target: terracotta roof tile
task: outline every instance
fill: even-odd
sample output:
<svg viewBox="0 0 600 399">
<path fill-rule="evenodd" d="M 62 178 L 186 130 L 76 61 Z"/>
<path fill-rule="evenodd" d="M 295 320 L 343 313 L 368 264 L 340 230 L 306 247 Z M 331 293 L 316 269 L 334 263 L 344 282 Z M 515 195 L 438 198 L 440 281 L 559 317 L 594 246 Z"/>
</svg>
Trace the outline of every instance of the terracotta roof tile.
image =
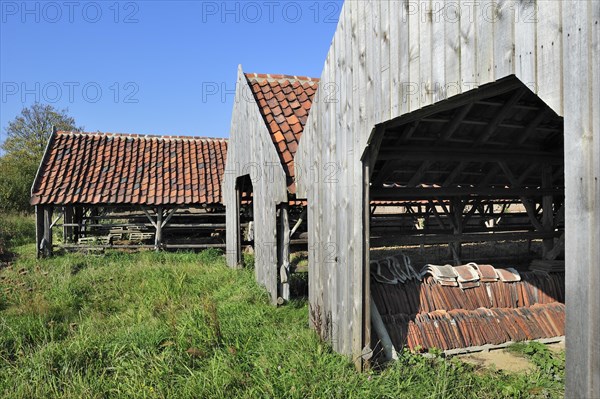
<svg viewBox="0 0 600 399">
<path fill-rule="evenodd" d="M 318 85 L 319 79 L 300 76 L 248 73 L 246 77 L 250 88 L 257 102 L 278 153 L 288 180 L 288 190 L 293 194 L 295 190 L 293 161 L 297 148 L 297 144 L 300 139 Z"/>
<path fill-rule="evenodd" d="M 32 190 L 31 205 L 48 204 L 153 204 L 157 205 L 180 204 L 221 204 L 221 181 L 224 171 L 227 147 L 227 140 L 181 136 L 153 136 L 101 133 L 57 132 L 52 136 Z"/>
</svg>

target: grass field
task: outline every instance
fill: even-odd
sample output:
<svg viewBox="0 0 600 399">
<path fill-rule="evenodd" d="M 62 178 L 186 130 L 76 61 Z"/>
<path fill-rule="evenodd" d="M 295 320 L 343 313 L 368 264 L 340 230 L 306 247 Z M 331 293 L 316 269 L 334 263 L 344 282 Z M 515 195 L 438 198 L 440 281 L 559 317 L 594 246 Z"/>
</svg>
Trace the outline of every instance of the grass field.
<svg viewBox="0 0 600 399">
<path fill-rule="evenodd" d="M 309 328 L 306 302 L 294 302 L 280 308 L 270 307 L 265 293 L 254 282 L 252 269 L 230 270 L 218 252 L 210 251 L 199 254 L 146 252 L 134 254 L 108 253 L 104 256 L 65 255 L 42 261 L 35 261 L 33 244 L 13 248 L 18 257 L 10 267 L 0 270 L 0 398 L 117 398 L 124 397 L 157 398 L 486 398 L 562 397 L 564 390 L 564 355 L 553 355 L 542 345 L 520 347 L 515 349 L 535 359 L 536 371 L 517 375 L 475 368 L 456 359 L 428 358 L 403 352 L 399 361 L 382 371 L 356 373 L 349 359 L 332 352 L 329 346 L 320 342 Z"/>
</svg>

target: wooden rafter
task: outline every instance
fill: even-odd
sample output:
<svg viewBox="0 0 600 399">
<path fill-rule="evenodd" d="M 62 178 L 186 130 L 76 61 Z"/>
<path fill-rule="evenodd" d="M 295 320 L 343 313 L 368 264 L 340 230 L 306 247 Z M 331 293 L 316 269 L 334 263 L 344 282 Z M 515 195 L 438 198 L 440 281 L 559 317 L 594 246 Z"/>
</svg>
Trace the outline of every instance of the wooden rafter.
<svg viewBox="0 0 600 399">
<path fill-rule="evenodd" d="M 430 166 L 432 162 L 428 160 L 427 160 L 423 162 L 419 168 L 415 173 L 408 183 L 409 188 L 410 187 L 414 187 L 419 183 L 421 183 L 421 180 L 427 171 Z"/>
<path fill-rule="evenodd" d="M 514 144 L 508 144 L 507 147 L 511 147 L 515 145 L 520 145 L 524 143 L 530 136 L 540 124 L 548 114 L 549 112 L 547 108 L 543 108 L 537 115 L 527 126 L 522 134 L 516 141 Z"/>
<path fill-rule="evenodd" d="M 486 129 L 476 142 L 476 145 L 481 145 L 487 142 L 490 137 L 494 134 L 497 129 L 499 124 L 505 119 L 516 104 L 525 93 L 525 89 L 519 89 L 514 92 L 510 98 L 501 108 L 495 115 L 488 125 Z"/>
<path fill-rule="evenodd" d="M 461 173 L 462 173 L 469 163 L 470 162 L 464 161 L 460 161 L 459 163 L 452 171 L 444 181 L 442 184 L 443 187 L 446 187 L 452 184 Z"/>
<path fill-rule="evenodd" d="M 386 162 L 385 162 L 381 169 L 380 170 L 377 174 L 377 177 L 373 183 L 374 186 L 378 186 L 382 185 L 389 176 L 396 170 L 398 161 L 394 160 L 390 160 Z"/>
<path fill-rule="evenodd" d="M 379 153 L 379 160 L 423 161 L 428 160 L 454 162 L 452 161 L 485 162 L 512 161 L 522 161 L 525 159 L 529 162 L 545 163 L 558 165 L 564 163 L 564 158 L 562 153 L 538 151 L 528 151 L 512 149 L 480 149 L 476 150 L 465 148 L 455 148 L 424 146 L 403 146 L 388 149 Z"/>
<path fill-rule="evenodd" d="M 530 197 L 536 197 L 546 195 L 559 195 L 563 193 L 562 189 L 555 188 L 547 189 L 488 187 L 479 187 L 441 187 L 427 188 L 417 187 L 413 188 L 409 187 L 375 188 L 371 190 L 373 200 L 398 200 L 423 199 L 445 197 L 491 197 L 507 199 L 511 198 Z"/>
<path fill-rule="evenodd" d="M 441 141 L 446 141 L 451 138 L 454 133 L 458 128 L 469 112 L 473 108 L 473 103 L 469 103 L 461 108 L 455 115 L 453 119 L 446 124 L 442 129 L 440 137 Z"/>
</svg>

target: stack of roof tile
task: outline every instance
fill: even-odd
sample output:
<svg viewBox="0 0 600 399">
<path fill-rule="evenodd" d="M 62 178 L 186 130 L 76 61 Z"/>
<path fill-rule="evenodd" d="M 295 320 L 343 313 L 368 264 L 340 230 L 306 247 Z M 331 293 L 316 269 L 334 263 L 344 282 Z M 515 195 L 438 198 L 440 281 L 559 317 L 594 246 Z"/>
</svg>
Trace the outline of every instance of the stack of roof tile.
<svg viewBox="0 0 600 399">
<path fill-rule="evenodd" d="M 31 205 L 50 204 L 87 204 L 208 205 L 221 203 L 221 186 L 225 165 L 227 146 L 227 140 L 180 136 L 150 136 L 100 133 L 56 132 L 51 137 L 32 191 Z"/>
<path fill-rule="evenodd" d="M 427 272 L 435 269 L 428 265 L 421 272 L 422 280 L 415 279 L 391 284 L 376 278 L 371 280 L 371 293 L 396 348 L 407 346 L 412 350 L 435 348 L 446 350 L 517 341 L 564 336 L 565 309 L 564 304 L 565 293 L 564 273 L 525 272 L 520 274 L 513 270 L 496 269 L 489 265 L 471 265 L 472 269 L 479 273 L 478 284 L 466 288 L 440 280 L 438 276 Z M 385 274 L 385 264 L 379 267 L 379 274 Z M 498 277 L 505 273 L 507 282 Z M 372 263 L 372 274 L 377 271 Z"/>
</svg>

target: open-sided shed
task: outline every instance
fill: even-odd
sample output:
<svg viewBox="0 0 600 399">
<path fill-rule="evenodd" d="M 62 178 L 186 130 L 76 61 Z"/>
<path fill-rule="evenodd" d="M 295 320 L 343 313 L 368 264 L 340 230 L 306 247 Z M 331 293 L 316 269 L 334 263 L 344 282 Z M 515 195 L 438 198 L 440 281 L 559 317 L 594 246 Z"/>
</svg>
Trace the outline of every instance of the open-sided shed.
<svg viewBox="0 0 600 399">
<path fill-rule="evenodd" d="M 224 181 L 224 199 L 227 210 L 227 262 L 232 268 L 241 265 L 241 247 L 243 238 L 240 232 L 241 221 L 240 216 L 244 204 L 250 204 L 253 223 L 253 237 L 256 279 L 262 285 L 266 287 L 274 303 L 280 298 L 289 299 L 288 277 L 289 273 L 290 223 L 290 208 L 302 203 L 296 199 L 295 170 L 294 159 L 318 83 L 318 79 L 284 75 L 256 74 L 245 74 L 239 66 L 230 134 L 229 150 Z"/>
<path fill-rule="evenodd" d="M 449 243 L 452 235 L 464 238 L 460 223 L 475 208 L 466 201 L 520 200 L 533 227 L 527 234 L 544 241 L 544 257 L 552 258 L 564 237 L 566 266 L 567 346 L 567 397 L 596 397 L 600 395 L 600 353 L 597 349 L 600 320 L 599 261 L 600 214 L 598 185 L 600 126 L 600 1 L 509 1 L 450 2 L 428 1 L 349 1 L 344 4 L 319 85 L 335 87 L 336 101 L 323 101 L 331 94 L 319 90 L 295 160 L 299 172 L 298 195 L 307 198 L 310 248 L 309 267 L 309 296 L 313 326 L 340 352 L 352 355 L 359 365 L 369 354 L 372 347 L 370 289 L 370 201 L 380 199 L 437 201 L 434 211 L 448 207 L 439 217 L 441 226 L 454 215 L 453 233 L 443 238 Z M 309 173 L 334 163 L 339 171 L 335 179 L 317 179 Z M 564 213 L 564 236 L 560 224 Z"/>
<path fill-rule="evenodd" d="M 36 208 L 38 255 L 51 255 L 53 246 L 53 226 L 63 227 L 63 247 L 68 249 L 95 248 L 115 248 L 198 249 L 224 246 L 217 236 L 225 227 L 221 191 L 222 178 L 227 154 L 227 140 L 184 136 L 162 136 L 54 131 L 51 136 L 32 188 L 31 204 Z"/>
</svg>

